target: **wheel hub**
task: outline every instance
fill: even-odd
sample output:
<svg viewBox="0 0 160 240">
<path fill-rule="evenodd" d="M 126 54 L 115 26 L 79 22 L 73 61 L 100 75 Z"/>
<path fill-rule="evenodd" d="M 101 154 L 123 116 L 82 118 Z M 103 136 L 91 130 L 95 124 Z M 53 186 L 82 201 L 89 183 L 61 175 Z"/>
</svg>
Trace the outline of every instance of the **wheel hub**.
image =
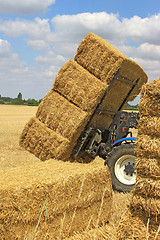
<svg viewBox="0 0 160 240">
<path fill-rule="evenodd" d="M 129 164 L 125 165 L 124 171 L 125 171 L 127 175 L 130 174 L 132 176 L 135 171 L 134 165 L 129 162 L 127 163 Z"/>
</svg>

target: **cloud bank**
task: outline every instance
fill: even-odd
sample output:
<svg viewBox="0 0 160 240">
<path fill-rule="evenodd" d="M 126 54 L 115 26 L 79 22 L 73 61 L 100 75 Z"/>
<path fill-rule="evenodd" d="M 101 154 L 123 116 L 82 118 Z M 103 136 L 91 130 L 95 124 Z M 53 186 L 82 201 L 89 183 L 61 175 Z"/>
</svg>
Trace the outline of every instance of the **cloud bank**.
<svg viewBox="0 0 160 240">
<path fill-rule="evenodd" d="M 55 0 L 0 0 L 0 13 L 7 14 L 17 14 L 24 15 L 41 14 L 45 12 L 50 5 L 54 4 Z"/>
<path fill-rule="evenodd" d="M 0 41 L 0 57 L 7 59 L 8 65 L 5 66 L 5 60 L 2 65 L 8 75 L 8 81 L 12 81 L 14 79 L 21 79 L 18 83 L 26 95 L 32 92 L 30 87 L 35 88 L 38 81 L 39 82 L 38 89 L 39 94 L 35 96 L 40 98 L 44 96 L 44 92 L 49 90 L 53 82 L 55 76 L 59 69 L 68 59 L 73 58 L 79 44 L 88 32 L 93 32 L 103 38 L 114 46 L 124 54 L 138 62 L 144 69 L 149 76 L 150 81 L 159 77 L 160 77 L 159 68 L 160 70 L 160 27 L 160 13 L 146 18 L 142 18 L 135 16 L 129 19 L 125 18 L 121 19 L 117 14 L 109 14 L 105 12 L 100 12 L 96 13 L 85 13 L 74 15 L 58 15 L 51 19 L 46 19 L 36 18 L 32 20 L 21 19 L 17 19 L 13 21 L 6 21 L 0 20 L 0 31 L 11 39 L 16 39 L 22 37 L 23 45 L 29 47 L 31 52 L 34 52 L 34 63 L 32 67 L 28 66 L 27 62 L 21 60 L 21 56 L 13 52 L 11 43 L 7 38 Z M 45 6 L 48 6 L 54 2 L 47 0 Z M 14 77 L 10 74 L 13 67 L 14 73 Z M 3 73 L 1 73 L 0 80 L 4 78 Z M 26 91 L 27 82 L 30 82 L 31 86 L 29 83 Z M 44 1 L 39 1 L 40 5 Z M 13 66 L 17 63 L 17 67 Z M 25 54 L 25 49 L 22 55 Z M 12 62 L 14 57 L 14 64 Z M 43 4 L 43 9 L 45 8 Z"/>
</svg>

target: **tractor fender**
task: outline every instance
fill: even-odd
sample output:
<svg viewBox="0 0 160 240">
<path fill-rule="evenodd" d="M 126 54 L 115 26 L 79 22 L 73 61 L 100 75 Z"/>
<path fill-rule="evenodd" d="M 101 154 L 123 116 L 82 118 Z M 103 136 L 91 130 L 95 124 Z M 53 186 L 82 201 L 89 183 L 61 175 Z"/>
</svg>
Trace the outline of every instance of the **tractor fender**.
<svg viewBox="0 0 160 240">
<path fill-rule="evenodd" d="M 122 143 L 124 141 L 128 141 L 128 140 L 132 142 L 132 141 L 136 141 L 136 138 L 134 137 L 126 137 L 128 138 L 123 138 L 118 140 L 114 142 L 112 146 L 116 146 L 118 143 Z"/>
</svg>

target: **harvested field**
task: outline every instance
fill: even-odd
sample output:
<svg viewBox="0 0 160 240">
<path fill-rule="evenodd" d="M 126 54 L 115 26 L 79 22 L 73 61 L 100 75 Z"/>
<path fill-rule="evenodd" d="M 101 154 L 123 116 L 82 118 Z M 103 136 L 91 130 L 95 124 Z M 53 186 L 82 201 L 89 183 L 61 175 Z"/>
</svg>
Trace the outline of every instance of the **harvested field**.
<svg viewBox="0 0 160 240">
<path fill-rule="evenodd" d="M 0 159 L 0 168 L 10 168 L 34 163 L 39 162 L 39 159 L 34 156 L 27 151 L 22 150 L 22 149 L 19 145 L 19 138 L 26 123 L 30 118 L 36 114 L 37 108 L 37 107 L 20 106 L 0 105 Z"/>
<path fill-rule="evenodd" d="M 107 82 L 109 84 L 119 69 L 120 71 L 119 76 L 123 78 L 131 80 L 132 82 L 136 82 L 138 78 L 139 81 L 133 92 L 130 97 L 130 100 L 133 100 L 137 96 L 140 91 L 143 84 L 147 82 L 147 76 L 141 67 L 132 60 L 128 58 L 107 42 L 103 39 L 93 33 L 89 33 L 84 39 L 79 46 L 75 55 L 75 60 L 82 66 L 99 79 L 103 82 Z"/>
</svg>

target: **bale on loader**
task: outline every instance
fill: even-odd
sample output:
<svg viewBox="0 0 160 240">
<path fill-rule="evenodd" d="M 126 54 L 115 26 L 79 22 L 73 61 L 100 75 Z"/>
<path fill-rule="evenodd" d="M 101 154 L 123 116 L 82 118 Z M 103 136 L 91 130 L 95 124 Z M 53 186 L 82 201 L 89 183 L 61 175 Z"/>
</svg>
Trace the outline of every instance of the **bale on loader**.
<svg viewBox="0 0 160 240">
<path fill-rule="evenodd" d="M 45 124 L 46 127 L 54 131 L 58 134 L 59 134 L 63 137 L 66 138 L 74 144 L 87 123 L 90 115 L 69 101 L 64 97 L 58 93 L 51 89 L 43 99 L 39 106 L 37 111 L 36 116 L 38 120 Z"/>
<path fill-rule="evenodd" d="M 20 145 L 34 154 L 42 160 L 46 160 L 54 157 L 61 160 L 68 160 L 76 144 L 79 137 L 83 132 L 86 126 L 101 129 L 106 129 L 110 126 L 117 111 L 122 110 L 129 99 L 128 98 L 129 94 L 133 92 L 132 96 L 139 93 L 139 89 L 147 80 L 147 76 L 140 66 L 130 59 L 126 57 L 104 40 L 94 34 L 90 33 L 85 38 L 79 46 L 74 60 L 69 61 L 59 70 L 52 88 L 44 98 L 38 108 L 36 116 L 36 131 L 34 131 L 32 124 L 28 123 L 20 138 Z M 34 141 L 33 147 L 32 145 L 26 141 L 31 141 L 32 134 L 26 134 L 29 130 L 30 124 L 32 129 Z M 48 141 L 43 135 L 46 133 L 51 135 Z M 59 148 L 56 147 L 60 138 L 61 139 Z M 48 151 L 49 145 L 54 147 Z M 43 129 L 43 134 L 41 134 L 41 129 Z M 69 161 L 73 161 L 71 157 Z"/>
<path fill-rule="evenodd" d="M 69 140 L 56 133 L 56 132 L 48 128 L 41 122 L 36 118 L 34 117 L 30 119 L 30 120 L 26 125 L 21 135 L 20 142 L 20 146 L 32 153 L 34 153 L 34 155 L 42 160 L 44 160 L 57 157 L 58 158 L 63 159 L 70 156 L 71 153 L 70 144 Z"/>
<path fill-rule="evenodd" d="M 1 239 L 7 240 L 10 239 L 14 240 L 23 239 L 63 239 L 66 237 L 72 236 L 75 232 L 81 232 L 87 229 L 101 225 L 108 221 L 112 202 L 112 188 L 109 169 L 102 165 L 103 160 L 97 157 L 95 161 L 89 164 L 83 164 L 64 162 L 55 160 L 51 160 L 44 163 L 42 162 L 32 165 L 28 165 L 21 167 L 3 170 L 0 171 L 1 178 L 0 179 L 0 196 L 1 200 L 0 213 L 0 233 Z"/>
<path fill-rule="evenodd" d="M 142 87 L 142 91 L 140 103 L 140 119 L 138 127 L 139 128 L 138 132 L 137 151 L 137 162 L 136 166 L 137 172 L 137 180 L 135 189 L 133 191 L 133 196 L 129 207 L 128 208 L 126 213 L 122 216 L 117 233 L 118 238 L 119 240 L 140 239 L 160 239 L 160 151 L 159 128 L 159 124 L 160 118 L 159 114 L 160 104 L 159 100 L 160 90 L 160 78 L 150 83 L 148 83 Z"/>
<path fill-rule="evenodd" d="M 105 92 L 108 87 L 108 84 L 103 83 L 93 75 L 91 74 L 85 69 L 76 62 L 74 60 L 70 60 L 61 68 L 55 78 L 54 83 L 52 88 L 56 91 L 61 94 L 70 101 L 83 110 L 89 113 L 93 113 L 93 112 L 97 105 L 97 103 L 99 103 Z"/>
<path fill-rule="evenodd" d="M 138 83 L 131 95 L 129 99 L 130 101 L 134 99 L 139 93 L 143 84 L 147 82 L 147 76 L 141 67 L 136 63 L 124 55 L 115 48 L 110 44 L 103 39 L 93 33 L 89 33 L 82 41 L 78 48 L 75 56 L 75 60 L 82 66 L 99 79 L 103 82 L 109 84 L 114 77 L 118 70 L 121 70 L 119 75 L 123 78 L 128 79 L 135 82 L 139 79 Z"/>
</svg>

